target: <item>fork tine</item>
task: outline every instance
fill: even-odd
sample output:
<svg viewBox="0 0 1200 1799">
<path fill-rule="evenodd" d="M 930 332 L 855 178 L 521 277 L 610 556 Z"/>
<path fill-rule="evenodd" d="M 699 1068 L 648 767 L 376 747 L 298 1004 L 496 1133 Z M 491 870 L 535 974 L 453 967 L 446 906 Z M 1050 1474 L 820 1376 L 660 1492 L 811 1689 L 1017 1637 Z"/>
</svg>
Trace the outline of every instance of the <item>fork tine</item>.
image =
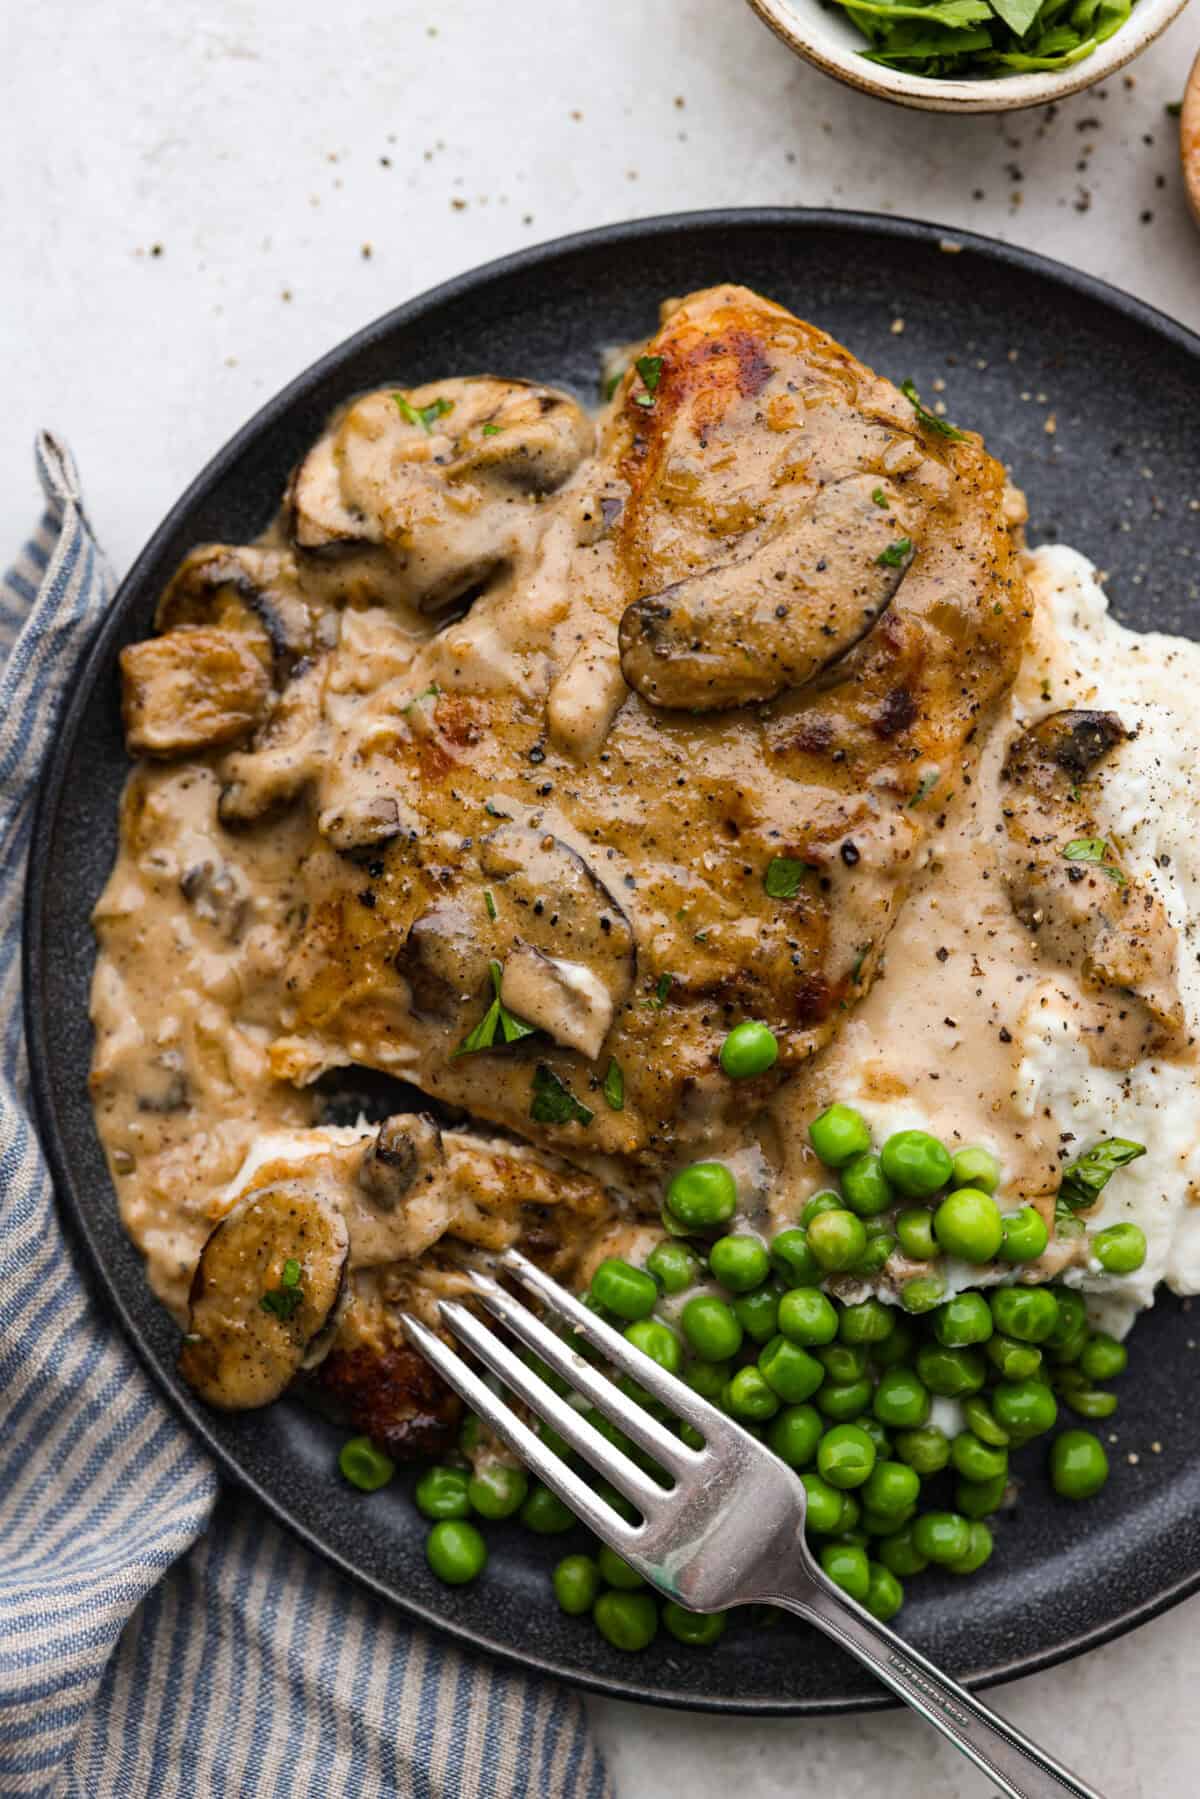
<svg viewBox="0 0 1200 1799">
<path fill-rule="evenodd" d="M 570 1507 L 595 1534 L 621 1553 L 628 1556 L 638 1541 L 640 1527 L 632 1526 L 584 1482 L 561 1458 L 554 1454 L 512 1410 L 444 1341 L 410 1314 L 400 1314 L 406 1334 L 447 1383 L 545 1485 Z"/>
<path fill-rule="evenodd" d="M 541 1321 L 525 1305 L 484 1274 L 472 1270 L 471 1279 L 486 1307 L 514 1334 L 578 1392 L 585 1396 L 598 1410 L 611 1417 L 633 1442 L 678 1476 L 695 1469 L 700 1453 L 686 1446 L 643 1407 L 619 1392 L 612 1380 L 588 1364 L 580 1354 Z"/>
<path fill-rule="evenodd" d="M 548 1311 L 567 1321 L 578 1334 L 598 1349 L 623 1373 L 628 1374 L 654 1397 L 666 1404 L 674 1415 L 696 1427 L 711 1447 L 728 1440 L 735 1431 L 740 1439 L 740 1428 L 676 1376 L 668 1373 L 588 1309 L 517 1250 L 508 1250 L 499 1257 L 498 1266 L 536 1294 Z"/>
<path fill-rule="evenodd" d="M 551 1424 L 571 1447 L 648 1516 L 653 1513 L 655 1500 L 661 1503 L 667 1491 L 613 1445 L 509 1349 L 492 1330 L 459 1302 L 441 1301 L 438 1310 L 453 1333 L 533 1411 Z"/>
</svg>

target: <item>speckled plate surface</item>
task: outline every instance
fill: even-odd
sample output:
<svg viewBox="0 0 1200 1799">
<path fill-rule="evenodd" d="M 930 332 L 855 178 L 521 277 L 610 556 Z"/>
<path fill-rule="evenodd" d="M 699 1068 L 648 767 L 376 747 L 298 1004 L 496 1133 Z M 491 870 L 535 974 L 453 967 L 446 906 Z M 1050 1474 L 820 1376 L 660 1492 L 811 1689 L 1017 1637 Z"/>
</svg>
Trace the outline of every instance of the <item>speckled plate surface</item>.
<svg viewBox="0 0 1200 1799">
<path fill-rule="evenodd" d="M 775 210 L 698 214 L 617 226 L 531 250 L 455 280 L 385 316 L 319 362 L 261 411 L 209 465 L 164 521 L 124 582 L 70 704 L 40 798 L 27 899 L 26 1012 L 35 1095 L 63 1209 L 99 1290 L 182 1415 L 227 1472 L 328 1559 L 413 1614 L 489 1651 L 623 1697 L 733 1711 L 826 1712 L 883 1703 L 878 1687 L 824 1640 L 789 1621 L 765 1629 L 741 1613 L 715 1652 L 686 1651 L 668 1638 L 633 1659 L 608 1647 L 587 1623 L 562 1617 L 548 1594 L 548 1571 L 572 1539 L 537 1540 L 515 1527 L 491 1527 L 488 1575 L 471 1589 L 447 1590 L 427 1572 L 408 1477 L 370 1498 L 347 1490 L 334 1469 L 341 1432 L 296 1403 L 238 1417 L 206 1411 L 174 1377 L 177 1331 L 145 1286 L 140 1260 L 123 1235 L 88 1103 L 88 987 L 95 953 L 88 916 L 115 853 L 118 796 L 127 768 L 119 724 L 116 656 L 122 645 L 148 633 L 156 596 L 180 556 L 198 540 L 252 538 L 271 518 L 290 468 L 335 403 L 359 388 L 481 369 L 545 378 L 594 399 L 601 349 L 648 332 L 660 298 L 727 279 L 756 287 L 830 330 L 865 360 L 898 380 L 912 375 L 928 401 L 943 391 L 951 418 L 981 429 L 1030 495 L 1032 541 L 1069 540 L 1108 571 L 1115 610 L 1127 623 L 1200 635 L 1200 338 L 1116 290 L 1009 246 L 931 226 L 850 213 Z M 914 1583 L 899 1624 L 913 1642 L 967 1682 L 987 1683 L 1034 1671 L 1128 1629 L 1200 1587 L 1200 1418 L 1191 1398 L 1197 1322 L 1168 1297 L 1135 1330 L 1110 1484 L 1098 1501 L 1076 1508 L 1049 1493 L 1036 1445 L 1016 1459 L 1023 1499 L 1000 1528 L 993 1562 L 969 1581 L 929 1574 Z"/>
</svg>

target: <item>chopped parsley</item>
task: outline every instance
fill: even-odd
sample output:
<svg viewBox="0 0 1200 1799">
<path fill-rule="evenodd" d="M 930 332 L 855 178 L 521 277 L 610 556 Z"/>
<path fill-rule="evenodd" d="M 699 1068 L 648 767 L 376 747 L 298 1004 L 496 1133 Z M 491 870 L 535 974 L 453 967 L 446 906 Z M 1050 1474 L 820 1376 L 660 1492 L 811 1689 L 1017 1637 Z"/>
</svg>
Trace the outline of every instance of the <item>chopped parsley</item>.
<svg viewBox="0 0 1200 1799">
<path fill-rule="evenodd" d="M 911 377 L 902 383 L 900 390 L 912 406 L 921 424 L 928 429 L 952 441 L 962 441 L 965 434 L 948 422 L 925 407 L 920 399 Z"/>
<path fill-rule="evenodd" d="M 890 504 L 882 487 L 877 487 L 873 492 L 871 497 L 874 504 L 883 509 L 890 509 Z"/>
<path fill-rule="evenodd" d="M 866 60 L 922 77 L 973 77 L 982 80 L 1015 72 L 1063 70 L 1084 60 L 1127 22 L 1135 0 L 1082 0 L 1072 5 L 1053 0 L 968 0 L 839 0 L 862 36 L 861 53 Z"/>
<path fill-rule="evenodd" d="M 1095 865 L 1115 883 L 1122 886 L 1126 884 L 1126 877 L 1120 868 L 1106 860 L 1112 852 L 1106 840 L 1098 838 L 1078 838 L 1066 844 L 1061 853 L 1063 858 L 1071 862 L 1081 862 Z"/>
<path fill-rule="evenodd" d="M 578 1099 L 546 1063 L 538 1063 L 533 1076 L 530 1116 L 535 1122 L 560 1125 L 576 1121 L 585 1127 L 593 1121 L 594 1113 Z"/>
<path fill-rule="evenodd" d="M 602 1092 L 607 1105 L 614 1111 L 621 1111 L 624 1106 L 624 1093 L 625 1089 L 623 1072 L 618 1062 L 611 1058 L 602 1085 Z"/>
<path fill-rule="evenodd" d="M 482 425 L 482 436 L 489 437 L 501 434 L 503 428 L 490 422 Z"/>
<path fill-rule="evenodd" d="M 647 998 L 644 1003 L 659 1010 L 664 1006 L 675 977 L 670 972 L 664 972 L 659 976 L 654 993 Z"/>
<path fill-rule="evenodd" d="M 851 980 L 858 984 L 864 963 L 873 946 L 873 940 L 862 945 L 857 949 L 851 971 Z"/>
<path fill-rule="evenodd" d="M 483 893 L 485 908 L 489 919 L 493 921 L 497 918 L 497 908 L 493 894 L 490 889 L 484 889 Z"/>
<path fill-rule="evenodd" d="M 428 699 L 439 697 L 442 690 L 437 684 L 433 683 L 407 703 L 402 709 L 406 714 L 414 709 L 418 705 Z"/>
<path fill-rule="evenodd" d="M 281 1285 L 262 1294 L 260 1300 L 261 1307 L 283 1321 L 289 1321 L 302 1302 L 303 1292 L 301 1285 L 302 1268 L 300 1262 L 293 1258 L 288 1258 L 284 1263 L 281 1273 Z"/>
<path fill-rule="evenodd" d="M 1064 1170 L 1057 1202 L 1074 1211 L 1084 1209 L 1093 1205 L 1115 1172 L 1147 1153 L 1144 1145 L 1125 1139 L 1114 1138 L 1101 1141 L 1075 1159 Z"/>
<path fill-rule="evenodd" d="M 453 1058 L 494 1048 L 502 1048 L 517 1042 L 535 1033 L 538 1028 L 521 1019 L 504 1007 L 500 998 L 502 967 L 498 961 L 489 961 L 489 971 L 495 997 L 481 1020 L 452 1054 Z"/>
<path fill-rule="evenodd" d="M 395 392 L 393 398 L 402 417 L 411 425 L 423 429 L 426 434 L 431 434 L 434 422 L 451 412 L 455 403 L 440 396 L 428 405 L 420 408 L 414 407 L 405 394 Z"/>
<path fill-rule="evenodd" d="M 921 779 L 916 790 L 908 803 L 908 809 L 917 808 L 936 788 L 941 778 L 939 769 L 930 769 Z"/>
<path fill-rule="evenodd" d="M 664 358 L 660 356 L 643 356 L 636 360 L 635 367 L 649 393 L 655 394 L 660 382 Z"/>
<path fill-rule="evenodd" d="M 787 857 L 776 857 L 769 863 L 764 876 L 763 885 L 768 896 L 777 899 L 790 899 L 796 897 L 802 885 L 805 874 L 813 871 L 811 865 L 801 860 Z"/>
<path fill-rule="evenodd" d="M 904 537 L 886 546 L 876 559 L 877 565 L 894 568 L 900 568 L 912 551 L 912 543 L 910 538 Z"/>
</svg>

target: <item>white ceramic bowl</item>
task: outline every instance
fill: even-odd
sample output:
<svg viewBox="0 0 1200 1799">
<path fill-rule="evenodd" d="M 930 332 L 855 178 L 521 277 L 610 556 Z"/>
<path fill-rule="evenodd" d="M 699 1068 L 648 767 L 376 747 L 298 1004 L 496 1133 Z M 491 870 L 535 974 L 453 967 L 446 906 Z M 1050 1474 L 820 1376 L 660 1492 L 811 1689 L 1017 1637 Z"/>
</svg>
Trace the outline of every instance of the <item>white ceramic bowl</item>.
<svg viewBox="0 0 1200 1799">
<path fill-rule="evenodd" d="M 1060 71 L 1029 73 L 983 79 L 932 79 L 898 71 L 866 60 L 861 54 L 865 41 L 847 17 L 815 0 L 747 0 L 754 10 L 791 49 L 826 73 L 859 90 L 910 107 L 953 113 L 992 113 L 1046 104 L 1087 88 L 1114 73 L 1142 52 L 1186 6 L 1188 0 L 1136 0 L 1131 16 L 1089 59 Z"/>
</svg>

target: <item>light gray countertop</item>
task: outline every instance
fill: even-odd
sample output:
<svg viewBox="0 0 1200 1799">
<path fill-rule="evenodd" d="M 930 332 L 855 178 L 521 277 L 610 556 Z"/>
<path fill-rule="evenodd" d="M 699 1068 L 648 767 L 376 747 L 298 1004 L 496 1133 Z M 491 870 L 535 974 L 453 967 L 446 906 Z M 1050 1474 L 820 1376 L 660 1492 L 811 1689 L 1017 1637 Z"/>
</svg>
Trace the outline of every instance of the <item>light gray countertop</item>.
<svg viewBox="0 0 1200 1799">
<path fill-rule="evenodd" d="M 0 546 L 17 543 L 38 507 L 28 446 L 37 425 L 53 425 L 76 449 L 94 522 L 118 567 L 125 567 L 164 510 L 235 427 L 306 363 L 374 316 L 444 277 L 527 243 L 622 217 L 729 204 L 820 204 L 910 214 L 1020 242 L 1101 275 L 1200 328 L 1200 241 L 1181 198 L 1171 103 L 1200 44 L 1200 13 L 1187 14 L 1129 72 L 1051 112 L 956 120 L 892 109 L 838 87 L 796 61 L 734 0 L 517 0 L 504 8 L 483 0 L 169 0 L 44 0 L 37 8 L 4 9 L 5 106 L 0 121 L 0 350 L 7 384 L 0 447 Z M 852 1799 L 972 1799 L 988 1786 L 904 1716 L 811 1723 L 726 1721 L 602 1703 L 593 1708 L 624 1798 L 686 1792 L 689 1799 L 770 1799 L 810 1791 Z M 1189 1799 L 1200 1790 L 1198 1599 L 1115 1645 L 1000 1694 L 999 1704 L 1117 1799 Z"/>
</svg>

